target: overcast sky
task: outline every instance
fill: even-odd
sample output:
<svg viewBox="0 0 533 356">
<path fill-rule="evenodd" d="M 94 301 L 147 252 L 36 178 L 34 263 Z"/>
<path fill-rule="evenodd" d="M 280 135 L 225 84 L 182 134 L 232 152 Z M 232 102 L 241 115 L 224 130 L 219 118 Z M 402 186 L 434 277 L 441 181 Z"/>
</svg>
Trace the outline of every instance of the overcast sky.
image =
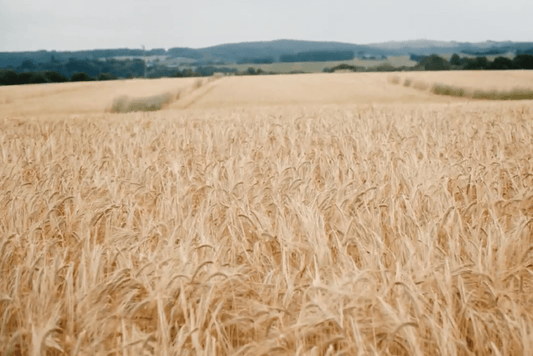
<svg viewBox="0 0 533 356">
<path fill-rule="evenodd" d="M 198 48 L 225 43 L 279 39 L 324 40 L 355 43 L 359 44 L 417 39 L 448 40 L 479 42 L 488 40 L 501 41 L 533 41 L 533 0 L 356 0 L 330 0 L 326 1 L 304 0 L 187 0 L 0 0 L 0 51 L 47 50 L 73 50 L 103 48 L 140 48 L 142 44 L 149 48 L 191 47 Z"/>
</svg>

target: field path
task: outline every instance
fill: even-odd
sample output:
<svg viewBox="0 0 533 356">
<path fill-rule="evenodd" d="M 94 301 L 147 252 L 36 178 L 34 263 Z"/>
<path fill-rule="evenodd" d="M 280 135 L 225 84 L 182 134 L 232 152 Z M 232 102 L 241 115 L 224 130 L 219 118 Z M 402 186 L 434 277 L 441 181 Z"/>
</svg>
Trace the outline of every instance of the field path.
<svg viewBox="0 0 533 356">
<path fill-rule="evenodd" d="M 195 84 L 183 91 L 179 99 L 164 109 L 186 109 L 193 105 L 196 102 L 213 90 L 220 81 L 220 78 L 213 78 L 206 79 L 198 79 L 197 83 L 201 83 L 201 85 Z"/>
<path fill-rule="evenodd" d="M 359 73 L 287 75 L 228 77 L 205 89 L 186 105 L 172 105 L 168 108 L 178 108 L 211 109 L 250 106 L 273 106 L 322 104 L 387 104 L 445 102 L 461 101 L 463 99 L 446 98 L 433 95 L 428 92 L 421 92 L 398 86 L 394 86 L 387 82 L 390 73 Z"/>
</svg>

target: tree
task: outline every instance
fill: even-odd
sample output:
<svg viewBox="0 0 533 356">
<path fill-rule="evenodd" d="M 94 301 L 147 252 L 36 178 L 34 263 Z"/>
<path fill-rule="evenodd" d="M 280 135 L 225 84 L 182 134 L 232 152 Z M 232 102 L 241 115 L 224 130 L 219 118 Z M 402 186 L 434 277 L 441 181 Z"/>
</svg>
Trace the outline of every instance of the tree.
<svg viewBox="0 0 533 356">
<path fill-rule="evenodd" d="M 0 85 L 14 85 L 18 84 L 18 75 L 14 70 L 10 69 L 11 70 L 0 70 Z"/>
<path fill-rule="evenodd" d="M 420 63 L 423 59 L 427 58 L 429 56 L 423 55 L 410 54 L 410 60 Z"/>
<path fill-rule="evenodd" d="M 426 70 L 430 71 L 434 71 L 449 70 L 451 67 L 449 62 L 435 54 L 432 55 L 427 57 L 423 59 L 420 63 L 424 68 Z"/>
<path fill-rule="evenodd" d="M 199 50 L 188 48 L 170 48 L 167 52 L 168 55 L 172 57 L 182 57 L 196 59 L 200 59 L 204 56 L 202 52 Z"/>
<path fill-rule="evenodd" d="M 24 60 L 19 67 L 20 70 L 23 71 L 30 71 L 35 70 L 36 66 L 34 62 L 31 60 L 27 60 L 29 59 L 25 60 Z"/>
<path fill-rule="evenodd" d="M 56 71 L 46 71 L 44 73 L 49 81 L 53 83 L 69 82 L 67 81 L 69 81 L 68 77 L 65 76 Z"/>
<path fill-rule="evenodd" d="M 517 55 L 522 54 L 529 54 L 533 55 L 533 46 L 532 48 L 526 49 L 518 49 L 516 52 Z"/>
<path fill-rule="evenodd" d="M 468 70 L 483 70 L 491 68 L 489 62 L 487 58 L 483 56 L 480 57 L 477 57 L 473 59 L 465 59 L 465 63 L 463 67 L 463 69 Z"/>
<path fill-rule="evenodd" d="M 513 60 L 513 62 L 518 68 L 523 69 L 533 69 L 533 55 L 523 54 L 521 54 L 516 56 Z"/>
<path fill-rule="evenodd" d="M 196 74 L 192 69 L 188 68 L 186 69 L 184 69 L 181 73 L 182 76 L 185 77 L 195 77 L 196 75 Z"/>
<path fill-rule="evenodd" d="M 107 73 L 100 73 L 96 78 L 96 80 L 101 81 L 111 80 L 115 80 L 119 78 L 118 77 L 114 75 Z"/>
<path fill-rule="evenodd" d="M 331 61 L 352 60 L 354 57 L 354 51 L 325 51 L 313 51 L 301 52 L 294 54 L 284 54 L 280 56 L 279 61 L 282 62 L 298 62 L 327 61 Z"/>
<path fill-rule="evenodd" d="M 78 72 L 82 73 L 86 73 L 90 76 L 97 76 L 100 72 L 99 67 L 98 69 L 97 65 L 94 61 L 86 60 L 77 60 L 71 58 L 65 65 L 65 67 L 69 73 L 73 74 Z"/>
<path fill-rule="evenodd" d="M 461 64 L 461 60 L 460 56 L 456 53 L 454 53 L 451 58 L 450 60 L 450 64 L 454 66 L 460 66 Z"/>
<path fill-rule="evenodd" d="M 249 63 L 256 64 L 271 64 L 274 62 L 274 58 L 272 57 L 258 57 L 256 58 L 242 58 L 237 61 L 238 64 L 245 64 Z"/>
<path fill-rule="evenodd" d="M 73 82 L 90 81 L 94 81 L 94 78 L 93 78 L 86 73 L 84 72 L 75 72 L 71 77 L 70 81 Z"/>
<path fill-rule="evenodd" d="M 31 72 L 21 72 L 23 73 L 18 73 L 17 84 L 26 84 L 30 82 L 30 79 L 33 73 Z"/>
<path fill-rule="evenodd" d="M 495 70 L 503 70 L 518 69 L 518 67 L 511 59 L 504 57 L 498 57 L 494 59 L 494 60 L 490 65 L 490 69 Z"/>
<path fill-rule="evenodd" d="M 47 77 L 43 72 L 32 72 L 26 83 L 27 84 L 34 84 L 49 83 L 50 81 Z"/>
</svg>

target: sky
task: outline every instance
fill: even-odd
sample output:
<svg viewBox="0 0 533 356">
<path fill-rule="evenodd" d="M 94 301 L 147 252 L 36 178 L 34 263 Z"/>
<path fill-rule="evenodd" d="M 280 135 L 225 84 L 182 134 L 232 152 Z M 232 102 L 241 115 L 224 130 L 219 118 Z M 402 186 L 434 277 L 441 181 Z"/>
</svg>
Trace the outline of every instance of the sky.
<svg viewBox="0 0 533 356">
<path fill-rule="evenodd" d="M 116 48 L 161 48 L 184 47 L 199 48 L 226 43 L 287 39 L 346 42 L 360 44 L 421 39 L 468 42 L 499 41 L 533 41 L 533 0 L 364 0 L 330 0 L 326 1 L 306 0 L 218 0 L 39 0 L 0 0 L 0 51 L 69 50 Z"/>
</svg>

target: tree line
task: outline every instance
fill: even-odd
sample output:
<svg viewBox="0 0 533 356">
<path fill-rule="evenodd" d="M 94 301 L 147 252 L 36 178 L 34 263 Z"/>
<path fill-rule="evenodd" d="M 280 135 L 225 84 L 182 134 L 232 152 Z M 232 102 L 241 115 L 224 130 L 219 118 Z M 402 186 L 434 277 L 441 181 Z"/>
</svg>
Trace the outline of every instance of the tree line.
<svg viewBox="0 0 533 356">
<path fill-rule="evenodd" d="M 231 68 L 209 66 L 197 67 L 193 69 L 189 68 L 182 70 L 158 64 L 147 67 L 142 59 L 133 59 L 119 60 L 115 59 L 99 60 L 81 60 L 72 58 L 63 62 L 53 57 L 46 63 L 34 63 L 31 59 L 24 60 L 18 67 L 6 69 L 0 69 L 0 85 L 34 84 L 100 80 L 107 80 L 141 78 L 145 76 L 149 78 L 172 77 L 195 77 L 210 76 L 217 72 L 228 73 L 236 73 L 237 69 Z"/>
<path fill-rule="evenodd" d="M 533 70 L 533 55 L 527 54 L 521 54 L 517 55 L 512 59 L 500 56 L 491 61 L 484 56 L 480 56 L 473 58 L 461 57 L 457 54 L 453 54 L 449 61 L 435 54 L 428 56 L 421 56 L 411 55 L 411 60 L 415 60 L 419 63 L 413 67 L 394 67 L 386 63 L 375 67 L 367 68 L 346 64 L 342 64 L 329 68 L 324 68 L 323 72 L 334 72 L 340 70 L 359 72 L 394 71 L 432 71 L 455 70 Z"/>
<path fill-rule="evenodd" d="M 67 61 L 71 58 L 78 60 L 121 57 L 127 58 L 128 57 L 155 56 L 159 55 L 163 56 L 180 57 L 199 59 L 203 57 L 203 53 L 195 49 L 187 48 L 182 48 L 176 47 L 167 50 L 163 48 L 146 50 L 122 48 L 114 49 L 101 49 L 77 51 L 48 51 L 44 50 L 38 51 L 16 52 L 0 52 L 0 62 L 4 66 L 18 66 L 23 60 L 30 60 L 37 63 L 43 63 L 49 61 L 52 56 L 57 60 L 62 62 Z"/>
<path fill-rule="evenodd" d="M 294 54 L 284 54 L 279 57 L 279 62 L 314 62 L 331 61 L 352 60 L 355 56 L 353 51 L 307 51 L 305 52 L 301 52 Z"/>
<path fill-rule="evenodd" d="M 222 73 L 240 75 L 255 75 L 278 74 L 273 72 L 269 72 L 251 67 L 241 72 L 234 68 L 215 66 L 205 66 L 184 69 L 172 68 L 162 65 L 156 65 L 146 69 L 143 60 L 136 59 L 130 60 L 81 60 L 71 59 L 65 63 L 52 58 L 51 62 L 36 64 L 30 60 L 26 60 L 20 65 L 13 69 L 0 69 L 0 85 L 11 85 L 86 81 L 98 81 L 135 78 L 147 77 L 151 78 L 170 77 L 198 77 L 211 76 L 215 73 Z M 505 57 L 496 57 L 492 62 L 482 55 L 474 58 L 461 57 L 457 54 L 453 54 L 449 61 L 437 55 L 419 57 L 417 66 L 411 67 L 395 67 L 387 63 L 374 67 L 368 68 L 344 64 L 329 68 L 324 68 L 323 72 L 334 72 L 340 70 L 359 72 L 383 72 L 423 70 L 429 71 L 450 70 L 533 70 L 533 54 L 519 54 L 512 59 Z"/>
<path fill-rule="evenodd" d="M 28 71 L 19 73 L 12 69 L 0 69 L 0 85 L 42 84 L 47 83 L 77 82 L 86 81 L 100 81 L 124 79 L 143 78 L 142 75 L 135 76 L 129 75 L 125 77 L 121 77 L 108 73 L 100 73 L 95 76 L 91 76 L 86 72 L 76 72 L 68 77 L 56 71 Z M 233 68 L 203 67 L 199 67 L 194 69 L 172 70 L 159 68 L 149 72 L 148 78 L 175 77 L 200 77 L 211 76 L 215 73 L 230 73 L 239 74 L 238 71 Z M 253 70 L 253 72 L 247 71 L 240 74 L 268 74 L 266 72 Z"/>
<path fill-rule="evenodd" d="M 248 57 L 239 59 L 236 64 L 271 64 L 275 62 L 275 61 L 274 57 L 268 56 L 266 57 L 262 57 L 250 58 Z"/>
<path fill-rule="evenodd" d="M 449 61 L 435 54 L 422 58 L 417 66 L 421 69 L 433 71 L 436 70 L 519 70 L 521 69 L 526 70 L 533 69 L 533 55 L 525 54 L 521 54 L 517 55 L 512 59 L 506 57 L 500 56 L 491 61 L 484 56 L 478 56 L 474 58 L 462 57 L 455 53 L 452 56 Z"/>
</svg>

